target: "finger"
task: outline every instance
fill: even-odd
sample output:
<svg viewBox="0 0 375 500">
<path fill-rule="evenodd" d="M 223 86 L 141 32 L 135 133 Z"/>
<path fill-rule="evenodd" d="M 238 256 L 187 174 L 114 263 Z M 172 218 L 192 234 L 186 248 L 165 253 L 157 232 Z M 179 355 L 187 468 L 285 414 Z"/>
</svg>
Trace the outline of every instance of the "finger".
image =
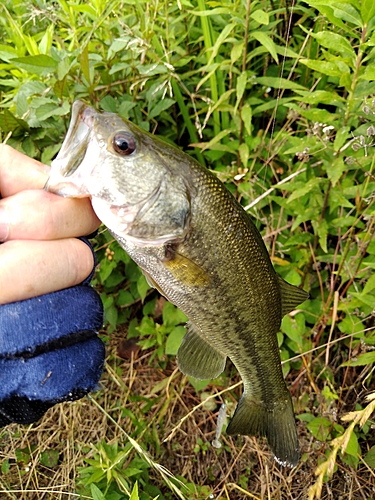
<svg viewBox="0 0 375 500">
<path fill-rule="evenodd" d="M 0 218 L 1 232 L 0 237 L 3 241 L 16 240 L 52 240 L 91 234 L 99 227 L 100 223 L 92 208 L 89 198 L 75 199 L 64 198 L 41 190 L 27 190 L 16 194 L 0 201 Z"/>
<path fill-rule="evenodd" d="M 28 157 L 5 144 L 0 144 L 0 192 L 2 197 L 7 197 L 26 189 L 42 189 L 48 179 L 50 167 Z"/>
<path fill-rule="evenodd" d="M 91 273 L 94 264 L 92 252 L 88 245 L 80 240 L 73 238 L 69 239 L 39 242 L 40 241 L 10 241 L 0 245 L 0 304 L 17 301 L 52 292 L 79 284 Z"/>
</svg>

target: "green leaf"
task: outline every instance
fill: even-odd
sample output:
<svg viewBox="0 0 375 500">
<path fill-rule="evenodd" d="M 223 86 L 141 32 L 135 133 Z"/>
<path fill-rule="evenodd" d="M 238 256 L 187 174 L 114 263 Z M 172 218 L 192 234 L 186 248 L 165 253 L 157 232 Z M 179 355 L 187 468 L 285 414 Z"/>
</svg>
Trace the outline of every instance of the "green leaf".
<svg viewBox="0 0 375 500">
<path fill-rule="evenodd" d="M 100 267 L 98 271 L 98 275 L 99 275 L 102 282 L 103 283 L 105 283 L 106 279 L 109 277 L 112 272 L 116 267 L 116 263 L 112 260 L 106 259 L 102 259 L 100 263 Z"/>
<path fill-rule="evenodd" d="M 257 22 L 261 24 L 268 25 L 269 23 L 269 17 L 268 13 L 260 9 L 259 9 L 250 14 L 250 18 L 254 19 Z"/>
<path fill-rule="evenodd" d="M 19 129 L 28 131 L 30 130 L 27 122 L 14 116 L 9 110 L 5 109 L 4 108 L 4 112 L 0 116 L 0 129 L 6 132 L 13 131 Z"/>
<path fill-rule="evenodd" d="M 169 71 L 167 67 L 163 64 L 142 64 L 138 69 L 139 73 L 148 77 L 156 75 L 165 74 Z"/>
<path fill-rule="evenodd" d="M 359 76 L 359 78 L 364 80 L 371 81 L 375 80 L 375 67 L 372 65 L 366 67 L 364 72 Z M 375 6 L 375 3 L 374 4 Z"/>
<path fill-rule="evenodd" d="M 331 105 L 335 103 L 345 102 L 345 99 L 335 92 L 322 90 L 317 90 L 312 92 L 303 90 L 295 89 L 297 94 L 299 95 L 295 100 L 301 101 L 308 104 L 317 104 L 326 103 Z"/>
<path fill-rule="evenodd" d="M 116 327 L 117 323 L 118 315 L 118 311 L 116 307 L 112 301 L 109 306 L 105 307 L 105 314 L 104 312 L 105 319 L 112 327 Z"/>
<path fill-rule="evenodd" d="M 288 203 L 292 202 L 295 199 L 297 199 L 312 191 L 314 188 L 320 184 L 320 179 L 318 178 L 313 178 L 302 184 L 300 188 L 295 189 L 294 188 L 292 193 L 288 199 Z"/>
<path fill-rule="evenodd" d="M 124 37 L 114 39 L 110 46 L 108 50 L 108 59 L 112 59 L 113 56 L 124 49 L 128 46 L 130 41 L 130 37 L 126 36 L 122 36 Z"/>
<path fill-rule="evenodd" d="M 364 460 L 367 464 L 369 466 L 375 469 L 375 446 L 372 446 L 365 456 L 364 455 Z"/>
<path fill-rule="evenodd" d="M 312 36 L 318 40 L 321 45 L 332 50 L 343 54 L 344 55 L 348 55 L 354 58 L 357 57 L 353 49 L 351 43 L 347 39 L 342 36 L 331 31 L 323 31 L 312 35 Z"/>
<path fill-rule="evenodd" d="M 51 48 L 52 44 L 54 28 L 54 24 L 50 24 L 46 30 L 40 42 L 38 47 L 41 54 L 48 54 Z"/>
<path fill-rule="evenodd" d="M 17 58 L 19 54 L 17 50 L 14 47 L 6 45 L 0 45 L 0 60 L 7 62 L 11 62 L 12 59 Z"/>
<path fill-rule="evenodd" d="M 244 46 L 244 43 L 242 42 L 238 43 L 236 43 L 232 46 L 231 53 L 231 63 L 233 64 L 241 57 Z M 1 56 L 1 51 L 0 54 Z"/>
<path fill-rule="evenodd" d="M 50 449 L 42 452 L 40 456 L 40 460 L 41 464 L 45 466 L 50 468 L 55 467 L 57 464 L 58 466 L 60 451 L 56 449 Z"/>
<path fill-rule="evenodd" d="M 147 293 L 150 289 L 150 287 L 144 275 L 142 273 L 141 275 L 137 281 L 137 290 L 143 302 L 146 297 Z"/>
<path fill-rule="evenodd" d="M 90 68 L 89 59 L 88 44 L 86 44 L 82 49 L 79 59 L 80 61 L 80 67 L 83 74 L 88 84 L 91 84 L 91 79 Z"/>
<path fill-rule="evenodd" d="M 115 113 L 117 112 L 117 102 L 112 96 L 108 95 L 107 95 L 100 100 L 100 108 L 105 111 Z"/>
<path fill-rule="evenodd" d="M 230 8 L 222 7 L 219 7 L 208 10 L 204 10 L 200 11 L 194 10 L 195 11 L 190 11 L 188 12 L 196 16 L 203 17 L 211 16 L 221 14 L 225 14 L 232 15 L 233 13 L 231 9 Z"/>
<path fill-rule="evenodd" d="M 20 57 L 12 59 L 12 64 L 25 70 L 30 73 L 39 75 L 43 75 L 54 72 L 57 68 L 58 63 L 51 56 L 40 54 L 42 55 L 35 55 Z"/>
<path fill-rule="evenodd" d="M 278 89 L 282 89 L 303 90 L 307 89 L 303 86 L 290 80 L 283 78 L 274 77 L 270 77 L 266 76 L 266 77 L 255 77 L 256 84 L 257 83 L 270 87 Z"/>
<path fill-rule="evenodd" d="M 243 121 L 248 136 L 252 136 L 252 108 L 247 103 L 242 107 L 241 112 L 241 117 Z"/>
<path fill-rule="evenodd" d="M 196 392 L 198 392 L 202 390 L 208 386 L 211 381 L 212 380 L 200 380 L 189 376 L 188 379 L 190 383 L 194 388 Z"/>
<path fill-rule="evenodd" d="M 61 146 L 60 144 L 52 144 L 43 148 L 41 159 L 42 163 L 49 165 L 54 156 L 57 154 Z"/>
<path fill-rule="evenodd" d="M 167 327 L 175 326 L 180 324 L 186 322 L 187 320 L 186 316 L 182 312 L 182 311 L 168 301 L 164 305 L 162 314 L 163 324 Z"/>
<path fill-rule="evenodd" d="M 304 319 L 302 314 L 298 314 L 293 318 L 289 315 L 284 316 L 282 322 L 282 326 L 281 330 L 286 334 L 288 338 L 294 342 L 298 347 L 302 348 L 303 346 L 304 323 Z"/>
<path fill-rule="evenodd" d="M 68 101 L 64 101 L 62 108 L 56 103 L 46 103 L 40 106 L 36 109 L 35 114 L 39 121 L 43 121 L 52 116 L 63 116 L 68 114 L 70 110 L 70 106 Z"/>
<path fill-rule="evenodd" d="M 343 365 L 340 366 L 359 366 L 370 365 L 375 362 L 375 351 L 368 351 L 370 352 L 363 353 L 356 357 L 341 364 Z"/>
<path fill-rule="evenodd" d="M 359 449 L 358 440 L 356 433 L 353 431 L 350 436 L 348 443 L 345 449 L 345 453 L 353 456 L 357 457 Z"/>
<path fill-rule="evenodd" d="M 265 33 L 261 31 L 255 31 L 250 33 L 251 37 L 255 38 L 256 40 L 264 46 L 271 55 L 278 65 L 278 57 L 276 48 L 275 44 L 271 38 Z"/>
<path fill-rule="evenodd" d="M 372 274 L 366 283 L 362 293 L 365 294 L 367 294 L 374 290 L 375 286 L 375 274 Z"/>
<path fill-rule="evenodd" d="M 240 156 L 241 162 L 244 168 L 246 168 L 248 163 L 249 157 L 250 154 L 248 145 L 246 143 L 242 143 L 239 147 L 238 151 Z"/>
<path fill-rule="evenodd" d="M 120 290 L 118 295 L 117 304 L 120 306 L 126 306 L 134 302 L 134 298 L 131 293 L 127 290 Z"/>
<path fill-rule="evenodd" d="M 337 124 L 337 115 L 331 113 L 325 109 L 316 108 L 304 109 L 297 105 L 293 103 L 287 103 L 285 106 L 296 111 L 302 116 L 312 121 L 327 124 Z"/>
<path fill-rule="evenodd" d="M 227 150 L 228 152 L 232 151 L 224 145 L 218 144 L 221 140 L 232 132 L 232 129 L 226 129 L 221 131 L 215 136 L 207 143 L 200 143 L 198 144 L 202 147 L 202 151 L 212 149 L 221 149 L 221 146 L 223 146 L 223 150 Z"/>
<path fill-rule="evenodd" d="M 331 163 L 333 164 L 328 165 L 326 169 L 328 177 L 331 181 L 333 186 L 336 186 L 337 182 L 338 182 L 342 175 L 347 169 L 348 168 L 344 161 L 342 157 L 338 157 Z"/>
<path fill-rule="evenodd" d="M 24 116 L 29 110 L 29 106 L 26 94 L 22 92 L 19 91 L 16 97 L 16 112 L 18 116 Z"/>
<path fill-rule="evenodd" d="M 339 399 L 339 396 L 331 391 L 331 390 L 327 384 L 323 389 L 321 393 L 328 401 L 337 400 Z"/>
<path fill-rule="evenodd" d="M 351 292 L 352 297 L 353 297 L 359 300 L 361 303 L 366 305 L 370 307 L 371 308 L 373 308 L 375 301 L 375 299 L 373 295 L 360 293 L 356 292 Z M 366 364 L 368 363 L 363 363 Z"/>
<path fill-rule="evenodd" d="M 279 108 L 285 105 L 285 106 L 289 103 L 295 98 L 291 97 L 290 98 L 286 98 L 272 99 L 268 102 L 266 102 L 263 104 L 253 108 L 253 114 L 254 116 L 274 108 L 279 107 Z"/>
<path fill-rule="evenodd" d="M 169 333 L 167 339 L 165 349 L 165 353 L 168 355 L 176 355 L 179 348 L 181 344 L 183 338 L 186 332 L 186 329 L 182 326 L 177 326 Z"/>
<path fill-rule="evenodd" d="M 363 27 L 362 19 L 359 13 L 351 4 L 347 3 L 335 3 L 333 10 L 335 17 L 344 21 L 346 21 L 358 27 Z"/>
<path fill-rule="evenodd" d="M 375 15 L 375 4 L 374 0 L 361 0 L 360 2 L 361 8 L 360 13 L 361 11 L 361 16 L 364 23 L 367 24 Z"/>
<path fill-rule="evenodd" d="M 158 116 L 164 111 L 171 107 L 176 101 L 174 99 L 166 98 L 159 100 L 159 101 L 151 110 L 149 113 L 148 118 L 151 119 Z"/>
<path fill-rule="evenodd" d="M 8 459 L 6 459 L 2 462 L 1 466 L 1 470 L 3 474 L 8 474 L 10 470 L 10 463 Z"/>
<path fill-rule="evenodd" d="M 336 27 L 340 27 L 347 32 L 352 32 L 351 27 L 349 27 L 338 17 L 334 13 L 334 8 L 333 10 L 334 5 L 332 0 L 305 0 L 307 4 L 315 8 L 322 14 Z"/>
<path fill-rule="evenodd" d="M 137 104 L 131 101 L 123 101 L 120 105 L 118 110 L 118 114 L 122 116 L 123 118 L 128 119 L 129 119 L 129 113 L 136 105 Z"/>
<path fill-rule="evenodd" d="M 105 500 L 105 496 L 95 484 L 91 484 L 90 489 L 93 500 Z"/>
<path fill-rule="evenodd" d="M 322 417 L 316 417 L 308 423 L 306 426 L 311 433 L 318 441 L 325 442 L 329 437 L 332 425 L 330 421 L 326 418 Z"/>
<path fill-rule="evenodd" d="M 218 53 L 221 46 L 226 40 L 229 34 L 237 25 L 236 23 L 231 23 L 226 25 L 217 38 L 213 47 L 212 46 L 210 57 L 207 63 L 209 67 L 212 63 L 213 63 L 215 58 Z"/>
<path fill-rule="evenodd" d="M 236 103 L 234 109 L 234 114 L 236 113 L 237 109 L 246 89 L 246 85 L 248 80 L 247 72 L 243 71 L 237 79 L 236 86 Z"/>
<path fill-rule="evenodd" d="M 136 330 L 143 335 L 147 336 L 148 335 L 155 335 L 156 331 L 155 323 L 154 322 L 152 318 L 143 316 L 141 323 L 137 328 L 136 326 Z"/>
<path fill-rule="evenodd" d="M 327 238 L 328 234 L 329 234 L 327 221 L 325 219 L 318 221 L 312 221 L 312 223 L 314 230 L 315 234 L 317 234 L 319 239 L 319 243 L 321 247 L 322 250 L 326 253 L 328 252 L 327 243 Z"/>
<path fill-rule="evenodd" d="M 300 63 L 308 67 L 325 75 L 330 76 L 334 76 L 340 77 L 342 73 L 335 63 L 333 62 L 324 61 L 308 59 L 300 59 Z"/>
<path fill-rule="evenodd" d="M 348 138 L 350 131 L 350 127 L 346 126 L 344 126 L 339 129 L 336 133 L 336 134 L 334 142 L 334 151 L 336 152 L 340 150 L 344 145 Z"/>
</svg>

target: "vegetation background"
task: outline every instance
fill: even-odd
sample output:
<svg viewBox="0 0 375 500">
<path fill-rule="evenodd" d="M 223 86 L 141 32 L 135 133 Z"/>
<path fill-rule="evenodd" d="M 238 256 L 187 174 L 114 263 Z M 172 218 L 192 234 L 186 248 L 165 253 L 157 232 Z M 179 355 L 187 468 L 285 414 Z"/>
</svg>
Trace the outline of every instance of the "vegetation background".
<svg viewBox="0 0 375 500">
<path fill-rule="evenodd" d="M 375 485 L 374 393 L 375 329 L 374 151 L 375 139 L 375 3 L 371 0 L 197 0 L 159 1 L 3 0 L 0 6 L 0 140 L 48 164 L 59 149 L 68 125 L 72 101 L 80 97 L 99 109 L 116 112 L 146 129 L 174 142 L 212 169 L 244 206 L 263 235 L 275 267 L 285 279 L 310 291 L 312 299 L 283 319 L 279 340 L 284 372 L 294 400 L 302 453 L 300 464 L 292 470 L 279 468 L 272 460 L 266 442 L 252 438 L 229 438 L 223 431 L 221 448 L 212 447 L 219 408 L 225 402 L 230 415 L 241 393 L 240 378 L 230 364 L 217 380 L 200 382 L 183 376 L 176 367 L 175 354 L 183 334 L 184 315 L 150 289 L 139 270 L 103 227 L 95 241 L 99 264 L 95 280 L 106 309 L 106 327 L 102 334 L 109 353 L 101 390 L 87 399 L 53 408 L 39 423 L 25 427 L 13 425 L 0 431 L 0 498 L 49 499 L 92 498 L 96 500 L 193 498 L 248 499 L 372 499 Z"/>
</svg>

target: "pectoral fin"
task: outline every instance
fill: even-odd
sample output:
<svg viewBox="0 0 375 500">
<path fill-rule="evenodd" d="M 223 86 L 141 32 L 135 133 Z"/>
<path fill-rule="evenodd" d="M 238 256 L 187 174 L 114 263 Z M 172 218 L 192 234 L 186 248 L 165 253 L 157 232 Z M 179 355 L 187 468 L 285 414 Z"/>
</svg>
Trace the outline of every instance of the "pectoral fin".
<svg viewBox="0 0 375 500">
<path fill-rule="evenodd" d="M 282 308 L 282 316 L 283 316 L 294 310 L 297 306 L 309 298 L 309 294 L 305 291 L 295 286 L 288 283 L 279 275 L 277 275 L 279 282 L 280 290 L 281 294 Z"/>
<path fill-rule="evenodd" d="M 188 258 L 179 253 L 171 247 L 167 247 L 166 252 L 166 258 L 163 262 L 165 266 L 173 275 L 178 281 L 187 286 L 203 286 L 210 283 L 210 278 L 206 271 L 201 267 Z"/>
<path fill-rule="evenodd" d="M 226 356 L 222 353 L 213 347 L 198 333 L 193 325 L 189 322 L 186 327 L 187 332 L 177 353 L 177 357 L 179 369 L 185 374 L 198 379 L 212 379 L 217 377 L 224 371 L 226 360 Z"/>
<path fill-rule="evenodd" d="M 142 272 L 145 277 L 147 282 L 150 287 L 154 288 L 159 291 L 160 294 L 165 295 L 164 293 L 159 286 L 154 280 L 149 273 L 142 269 Z"/>
</svg>

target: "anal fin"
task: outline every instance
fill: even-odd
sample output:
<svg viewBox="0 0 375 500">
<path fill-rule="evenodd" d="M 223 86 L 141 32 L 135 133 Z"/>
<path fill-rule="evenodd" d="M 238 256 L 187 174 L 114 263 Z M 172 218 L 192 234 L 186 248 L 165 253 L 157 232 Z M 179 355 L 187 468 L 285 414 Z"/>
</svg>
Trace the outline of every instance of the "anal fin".
<svg viewBox="0 0 375 500">
<path fill-rule="evenodd" d="M 177 354 L 177 358 L 179 369 L 185 374 L 198 379 L 213 379 L 220 375 L 225 370 L 226 357 L 224 354 L 213 347 L 200 335 L 192 324 L 189 321 L 186 326 L 187 332 L 184 337 Z"/>
</svg>

